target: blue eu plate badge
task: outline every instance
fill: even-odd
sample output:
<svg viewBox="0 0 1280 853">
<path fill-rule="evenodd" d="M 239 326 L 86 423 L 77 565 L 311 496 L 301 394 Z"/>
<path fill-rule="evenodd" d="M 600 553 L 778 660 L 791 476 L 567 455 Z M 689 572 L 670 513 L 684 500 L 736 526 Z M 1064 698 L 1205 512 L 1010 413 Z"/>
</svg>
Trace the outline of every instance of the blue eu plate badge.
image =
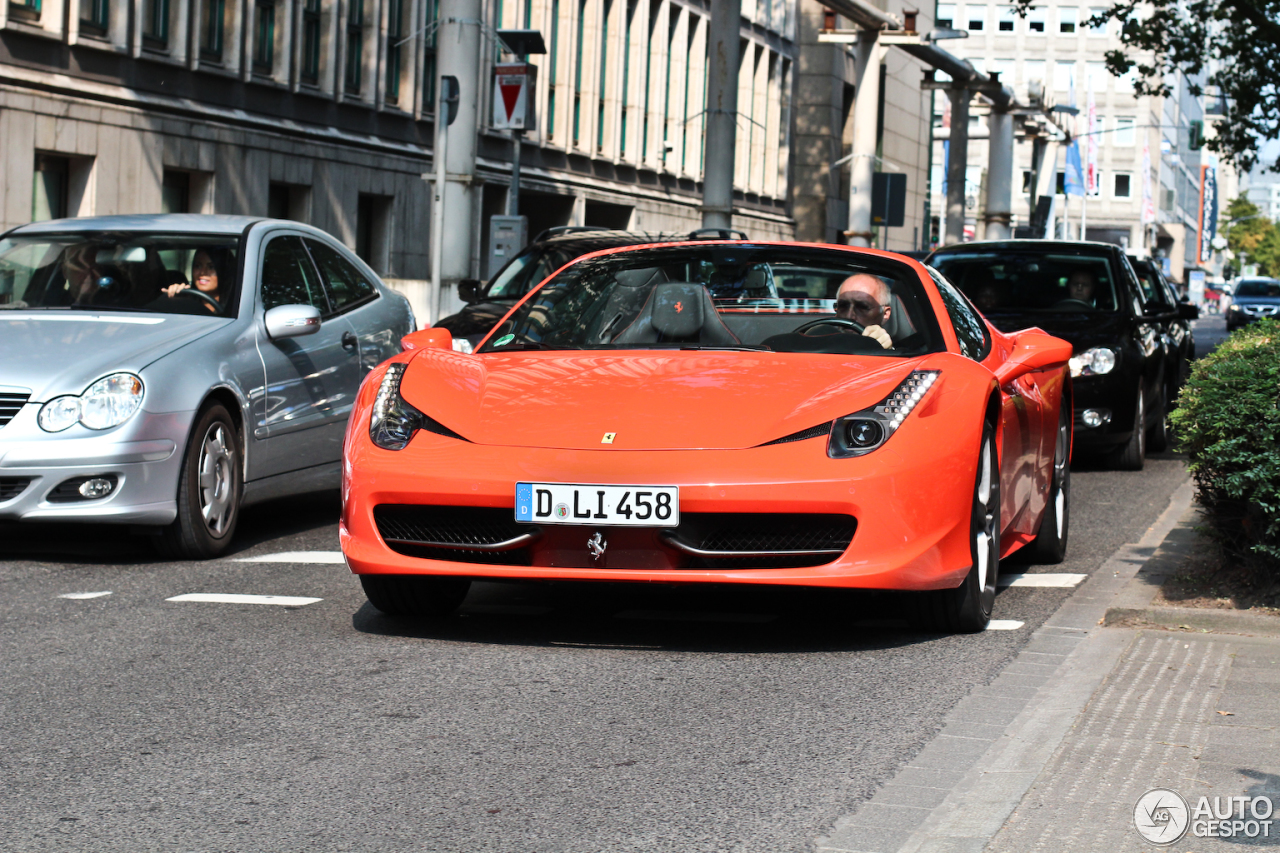
<svg viewBox="0 0 1280 853">
<path fill-rule="evenodd" d="M 518 483 L 516 489 L 516 521 L 533 521 L 533 486 L 529 483 Z"/>
</svg>

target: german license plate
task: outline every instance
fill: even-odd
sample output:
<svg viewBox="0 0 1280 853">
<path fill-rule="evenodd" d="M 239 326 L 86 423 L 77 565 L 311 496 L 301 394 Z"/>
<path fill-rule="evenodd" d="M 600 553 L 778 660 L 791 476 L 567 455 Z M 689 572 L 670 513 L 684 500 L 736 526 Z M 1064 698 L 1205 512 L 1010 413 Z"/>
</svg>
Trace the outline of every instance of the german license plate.
<svg viewBox="0 0 1280 853">
<path fill-rule="evenodd" d="M 674 527 L 679 525 L 679 489 L 673 486 L 568 484 L 560 483 L 516 483 L 515 521 L 533 523 L 622 526 Z"/>
</svg>

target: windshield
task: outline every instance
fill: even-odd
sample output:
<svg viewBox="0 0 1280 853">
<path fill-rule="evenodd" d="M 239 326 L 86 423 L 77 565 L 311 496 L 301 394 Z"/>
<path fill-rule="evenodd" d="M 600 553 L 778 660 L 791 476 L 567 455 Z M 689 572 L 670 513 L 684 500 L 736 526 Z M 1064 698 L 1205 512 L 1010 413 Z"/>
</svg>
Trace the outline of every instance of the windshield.
<svg viewBox="0 0 1280 853">
<path fill-rule="evenodd" d="M 0 241 L 0 309 L 84 309 L 231 316 L 239 293 L 239 240 L 238 236 L 173 234 L 148 232 L 78 232 L 66 234 L 12 235 Z"/>
<path fill-rule="evenodd" d="M 932 257 L 931 264 L 966 295 L 982 313 L 1059 312 L 1117 312 L 1116 281 L 1109 260 L 1105 257 L 1075 254 L 1012 250 L 1008 251 L 938 253 Z"/>
<path fill-rule="evenodd" d="M 561 251 L 529 249 L 516 256 L 491 280 L 486 291 L 486 298 L 515 300 L 520 298 L 530 289 L 570 260 L 571 256 Z"/>
<path fill-rule="evenodd" d="M 1272 280 L 1245 280 L 1240 282 L 1234 294 L 1238 297 L 1280 297 L 1280 281 Z"/>
<path fill-rule="evenodd" d="M 793 247 L 721 245 L 644 248 L 578 261 L 542 287 L 493 332 L 481 352 L 503 352 L 521 349 L 641 349 L 668 348 L 755 349 L 783 352 L 858 353 L 906 357 L 945 349 L 920 278 L 906 265 L 849 252 Z M 857 316 L 885 330 L 888 349 L 873 336 L 862 335 Z M 855 311 L 870 311 L 874 322 Z"/>
</svg>

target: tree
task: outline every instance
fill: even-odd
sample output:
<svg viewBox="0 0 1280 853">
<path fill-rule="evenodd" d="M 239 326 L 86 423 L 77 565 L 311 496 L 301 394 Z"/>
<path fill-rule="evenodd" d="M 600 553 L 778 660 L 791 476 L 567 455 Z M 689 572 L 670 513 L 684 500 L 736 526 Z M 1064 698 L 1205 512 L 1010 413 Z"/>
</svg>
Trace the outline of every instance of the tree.
<svg viewBox="0 0 1280 853">
<path fill-rule="evenodd" d="M 1280 27 L 1280 0 L 1122 0 L 1089 20 L 1092 27 L 1114 19 L 1120 24 L 1120 40 L 1124 49 L 1107 51 L 1107 69 L 1118 77 L 1136 68 L 1135 90 L 1139 94 L 1166 96 L 1172 94 L 1171 75 L 1179 71 L 1186 75 L 1192 95 L 1201 96 L 1208 88 L 1217 92 L 1224 117 L 1206 146 L 1243 171 L 1249 171 L 1258 160 L 1258 150 L 1265 141 L 1280 137 Z M 1034 0 L 1016 0 L 1022 15 Z M 1280 172 L 1280 157 L 1266 166 Z"/>
<path fill-rule="evenodd" d="M 1261 275 L 1274 276 L 1280 273 L 1280 229 L 1260 212 L 1259 208 L 1242 195 L 1233 200 L 1226 209 L 1226 225 L 1223 230 L 1229 248 L 1235 255 L 1237 262 L 1257 264 Z"/>
</svg>

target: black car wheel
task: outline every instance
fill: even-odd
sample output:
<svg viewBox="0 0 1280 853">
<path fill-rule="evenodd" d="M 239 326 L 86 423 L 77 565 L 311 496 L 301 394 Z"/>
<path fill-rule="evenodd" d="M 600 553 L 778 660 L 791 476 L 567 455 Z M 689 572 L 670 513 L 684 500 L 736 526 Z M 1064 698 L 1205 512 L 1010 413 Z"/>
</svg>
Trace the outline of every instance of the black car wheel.
<svg viewBox="0 0 1280 853">
<path fill-rule="evenodd" d="M 188 559 L 210 559 L 224 551 L 233 536 L 238 518 L 242 476 L 238 434 L 229 414 L 221 404 L 213 403 L 200 413 L 192 430 L 182 465 L 177 495 L 177 518 L 163 529 L 156 542 L 159 551 L 166 556 Z"/>
<path fill-rule="evenodd" d="M 1170 397 L 1166 392 L 1162 391 L 1156 414 L 1152 424 L 1148 429 L 1146 439 L 1146 447 L 1150 452 L 1161 453 L 1167 450 L 1169 446 L 1168 413 L 1167 401 Z"/>
<path fill-rule="evenodd" d="M 1127 443 L 1113 454 L 1111 461 L 1116 468 L 1120 470 L 1138 471 L 1143 469 L 1145 463 L 1146 445 L 1145 408 L 1140 385 L 1137 391 L 1137 403 L 1133 431 Z"/>
<path fill-rule="evenodd" d="M 367 598 L 373 606 L 387 615 L 414 620 L 421 620 L 444 617 L 452 613 L 464 601 L 472 582 L 466 578 L 413 575 L 360 575 L 360 581 Z"/>
<path fill-rule="evenodd" d="M 972 568 L 957 588 L 915 594 L 911 596 L 910 620 L 914 626 L 927 631 L 973 633 L 985 631 L 993 612 L 1000 557 L 1000 487 L 999 464 L 995 443 L 995 427 L 988 422 L 984 427 L 971 513 L 971 544 Z"/>
<path fill-rule="evenodd" d="M 1070 417 L 1071 407 L 1069 401 L 1065 400 L 1061 404 L 1051 481 L 1046 510 L 1035 537 L 1026 549 L 1029 557 L 1037 563 L 1048 564 L 1059 564 L 1065 559 L 1070 521 L 1070 469 L 1069 460 L 1071 429 Z"/>
</svg>

